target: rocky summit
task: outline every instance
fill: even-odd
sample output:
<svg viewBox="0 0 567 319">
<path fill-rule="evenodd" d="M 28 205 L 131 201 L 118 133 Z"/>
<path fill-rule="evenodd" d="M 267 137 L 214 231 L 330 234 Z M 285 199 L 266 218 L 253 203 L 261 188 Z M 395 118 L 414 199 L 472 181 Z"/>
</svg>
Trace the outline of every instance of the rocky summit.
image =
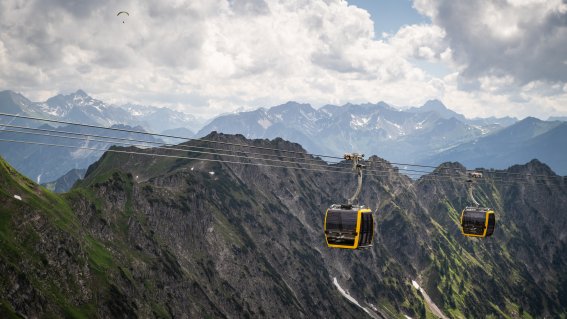
<svg viewBox="0 0 567 319">
<path fill-rule="evenodd" d="M 2 160 L 0 168 L 0 318 L 40 317 L 121 318 L 403 318 L 556 317 L 567 316 L 567 181 L 536 160 L 504 170 L 487 170 L 475 188 L 475 196 L 481 205 L 495 208 L 497 225 L 493 236 L 482 240 L 462 237 L 459 227 L 459 213 L 467 204 L 466 168 L 458 163 L 445 163 L 415 182 L 384 160 L 374 156 L 368 159 L 360 201 L 374 210 L 375 234 L 373 247 L 359 251 L 327 249 L 323 232 L 324 210 L 331 204 L 345 202 L 355 191 L 356 179 L 347 162 L 329 164 L 306 153 L 301 146 L 278 139 L 247 140 L 243 136 L 212 133 L 202 140 L 195 140 L 176 146 L 186 151 L 113 147 L 87 170 L 85 177 L 66 193 L 57 195 L 27 179 Z"/>
</svg>

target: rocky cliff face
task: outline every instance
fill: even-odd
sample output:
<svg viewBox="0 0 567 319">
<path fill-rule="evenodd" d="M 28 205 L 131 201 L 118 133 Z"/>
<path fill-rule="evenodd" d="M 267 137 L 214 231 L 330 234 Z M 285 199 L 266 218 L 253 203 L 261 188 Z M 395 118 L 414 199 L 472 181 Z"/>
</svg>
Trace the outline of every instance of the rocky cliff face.
<svg viewBox="0 0 567 319">
<path fill-rule="evenodd" d="M 376 230 L 373 248 L 359 251 L 330 250 L 326 247 L 322 230 L 324 211 L 330 204 L 345 201 L 355 189 L 355 175 L 208 161 L 212 160 L 235 161 L 234 157 L 152 150 L 157 154 L 195 157 L 199 160 L 126 154 L 108 153 L 90 167 L 85 179 L 60 198 L 24 178 L 3 163 L 0 191 L 0 232 L 3 275 L 0 284 L 0 314 L 33 316 L 140 317 L 212 317 L 337 318 L 431 316 L 430 308 L 412 284 L 412 279 L 419 283 L 448 317 L 509 316 L 558 316 L 567 312 L 566 273 L 566 181 L 554 175 L 544 164 L 534 162 L 489 174 L 477 188 L 477 198 L 484 204 L 496 207 L 498 228 L 492 238 L 481 240 L 462 238 L 457 223 L 459 212 L 466 205 L 465 168 L 458 164 L 446 164 L 438 169 L 452 176 L 437 177 L 427 176 L 414 182 L 377 157 L 370 158 L 360 201 L 375 210 Z M 213 134 L 206 139 L 278 149 L 283 151 L 253 150 L 277 156 L 289 156 L 283 150 L 299 152 L 293 155 L 320 166 L 327 164 L 304 153 L 300 146 L 280 140 L 247 140 L 240 136 Z M 342 296 L 335 285 L 334 280 L 358 302 L 358 307 Z M 193 141 L 186 145 L 206 146 L 207 142 Z M 24 194 L 21 201 L 12 196 L 16 193 Z"/>
<path fill-rule="evenodd" d="M 497 230 L 492 238 L 484 240 L 473 240 L 461 237 L 455 225 L 459 216 L 460 209 L 466 205 L 465 189 L 464 184 L 451 179 L 442 182 L 422 180 L 416 185 L 420 199 L 438 225 L 447 231 L 432 232 L 430 239 L 437 256 L 434 263 L 424 271 L 428 290 L 438 301 L 461 310 L 463 314 L 473 315 L 478 312 L 485 314 L 501 311 L 508 316 L 521 316 L 524 311 L 536 317 L 564 315 L 567 304 L 563 288 L 565 284 L 566 241 L 565 220 L 566 198 L 565 179 L 555 175 L 547 166 L 535 160 L 525 165 L 514 166 L 505 171 L 496 171 L 485 174 L 485 179 L 475 187 L 476 198 L 484 206 L 493 207 L 497 213 Z M 443 169 L 465 171 L 459 163 L 442 165 Z"/>
</svg>

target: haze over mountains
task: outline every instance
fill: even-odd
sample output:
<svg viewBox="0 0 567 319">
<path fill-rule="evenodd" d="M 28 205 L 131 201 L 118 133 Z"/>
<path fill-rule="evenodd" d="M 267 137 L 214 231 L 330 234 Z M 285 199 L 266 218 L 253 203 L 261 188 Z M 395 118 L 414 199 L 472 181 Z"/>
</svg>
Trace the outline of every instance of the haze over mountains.
<svg viewBox="0 0 567 319">
<path fill-rule="evenodd" d="M 497 119 L 495 118 L 468 120 L 463 116 L 449 110 L 440 101 L 429 101 L 423 107 L 404 110 L 396 109 L 385 103 L 356 105 L 350 104 L 342 106 L 327 105 L 315 111 L 310 105 L 291 102 L 271 108 L 220 116 L 213 120 L 196 134 L 200 136 L 215 131 L 234 134 L 239 133 L 249 138 L 272 138 L 279 137 L 299 143 L 312 153 L 327 154 L 341 154 L 345 152 L 355 151 L 367 154 L 378 154 L 392 162 L 418 163 L 425 158 L 441 151 L 484 136 L 514 123 L 516 119 L 508 118 Z"/>
<path fill-rule="evenodd" d="M 483 167 L 503 169 L 515 164 L 537 159 L 548 164 L 559 174 L 567 176 L 567 144 L 566 123 L 561 121 L 546 121 L 530 118 L 518 121 L 514 118 L 481 118 L 469 119 L 448 109 L 439 101 L 427 101 L 422 107 L 414 107 L 404 110 L 395 109 L 386 103 L 336 106 L 329 105 L 316 110 L 309 105 L 292 102 L 266 109 L 262 108 L 252 111 L 220 116 L 213 120 L 197 133 L 198 137 L 213 131 L 242 134 L 250 138 L 270 138 L 281 137 L 301 144 L 312 154 L 340 154 L 353 151 L 369 154 L 377 154 L 394 163 L 425 164 L 435 166 L 448 161 L 458 161 L 471 168 Z"/>
<path fill-rule="evenodd" d="M 470 119 L 449 109 L 438 100 L 429 101 L 422 106 L 398 109 L 385 103 L 339 106 L 327 105 L 315 110 L 311 105 L 291 102 L 269 108 L 260 108 L 256 110 L 220 115 L 203 127 L 205 121 L 195 116 L 164 108 L 136 105 L 114 106 L 92 98 L 83 91 L 79 90 L 72 94 L 55 96 L 44 102 L 32 102 L 20 94 L 10 91 L 0 91 L 0 112 L 104 126 L 123 124 L 125 128 L 190 138 L 204 136 L 213 131 L 243 135 L 249 138 L 273 138 L 280 137 L 300 144 L 311 153 L 340 156 L 345 152 L 355 151 L 369 155 L 376 154 L 394 163 L 423 164 L 435 166 L 447 161 L 459 161 L 470 168 L 480 167 L 501 169 L 536 158 L 549 165 L 559 174 L 567 176 L 567 151 L 565 135 L 565 123 L 559 120 L 547 121 L 529 118 L 519 121 L 514 118 L 480 118 Z M 3 143 L 0 153 L 21 172 L 34 180 L 43 182 L 54 181 L 72 169 L 85 169 L 100 156 L 101 152 L 81 151 L 45 146 Z M 87 128 L 62 126 L 56 129 L 86 134 L 98 134 L 124 138 L 148 139 L 141 135 L 134 136 L 118 132 L 99 131 L 95 133 Z M 94 141 L 66 140 L 61 138 L 56 140 L 60 144 L 106 149 L 112 144 Z M 37 127 L 44 124 L 37 122 L 0 116 L 0 123 Z M 1 132 L 3 138 L 37 141 L 38 136 Z M 167 143 L 178 143 L 183 140 L 165 139 Z M 40 137 L 45 143 L 50 138 Z M 155 142 L 163 139 L 150 138 Z"/>
<path fill-rule="evenodd" d="M 17 92 L 7 90 L 0 92 L 0 110 L 5 113 L 26 115 L 94 125 L 107 126 L 118 124 L 133 126 L 141 126 L 146 130 L 159 133 L 170 129 L 184 128 L 194 132 L 202 126 L 205 120 L 195 116 L 165 108 L 129 104 L 118 106 L 109 104 L 91 97 L 82 90 L 66 95 L 60 94 L 50 98 L 44 102 L 33 102 Z M 0 118 L 0 123 L 5 123 L 7 118 Z M 29 121 L 25 122 L 29 125 Z"/>
<path fill-rule="evenodd" d="M 424 159 L 423 162 L 432 165 L 449 159 L 459 162 L 468 167 L 480 167 L 501 168 L 510 166 L 516 163 L 523 163 L 535 158 L 547 164 L 561 175 L 567 175 L 567 122 L 555 121 L 551 122 L 529 117 L 495 133 L 457 146 Z"/>
<path fill-rule="evenodd" d="M 87 134 L 117 138 L 156 142 L 164 141 L 147 135 L 85 127 L 52 123 L 47 124 L 37 121 L 0 116 L 0 124 L 38 128 L 44 131 L 34 131 L 35 135 L 16 133 L 21 128 L 0 127 L 2 139 L 17 140 L 82 147 L 84 149 L 54 147 L 46 145 L 3 143 L 0 149 L 0 154 L 20 171 L 33 180 L 40 182 L 54 181 L 68 172 L 75 169 L 84 170 L 101 156 L 104 150 L 114 144 L 121 145 L 119 140 L 110 141 L 94 137 L 85 138 L 83 134 Z M 169 132 L 173 130 L 182 130 L 186 135 L 193 136 L 193 131 L 200 127 L 203 120 L 193 116 L 165 108 L 133 105 L 114 106 L 92 98 L 83 91 L 79 90 L 72 94 L 55 96 L 44 102 L 32 102 L 20 94 L 10 91 L 0 91 L 0 112 L 92 125 L 135 131 Z M 54 131 L 71 133 L 72 139 L 61 137 L 69 134 L 53 133 Z M 55 134 L 60 137 L 49 136 Z"/>
</svg>

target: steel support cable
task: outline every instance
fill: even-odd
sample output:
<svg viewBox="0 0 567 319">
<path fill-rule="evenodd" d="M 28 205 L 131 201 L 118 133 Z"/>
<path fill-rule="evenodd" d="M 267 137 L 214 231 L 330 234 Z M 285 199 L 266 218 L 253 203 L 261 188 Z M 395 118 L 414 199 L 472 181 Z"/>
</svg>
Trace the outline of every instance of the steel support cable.
<svg viewBox="0 0 567 319">
<path fill-rule="evenodd" d="M 489 176 L 492 175 L 504 174 L 505 175 L 514 175 L 520 177 L 533 177 L 537 178 L 540 177 L 545 178 L 549 178 L 549 176 L 545 175 L 538 174 L 524 173 L 507 172 L 491 170 L 477 170 L 477 171 L 487 175 Z M 555 178 L 563 178 L 563 176 L 562 176 L 556 175 L 558 176 L 552 177 Z"/>
<path fill-rule="evenodd" d="M 503 181 L 520 182 L 531 183 L 529 180 L 516 178 L 517 177 L 512 177 L 508 178 L 490 178 L 490 180 L 497 181 Z M 536 180 L 533 182 L 560 182 L 561 177 L 549 176 L 549 177 Z M 438 174 L 434 177 L 441 178 L 452 178 L 456 179 L 461 178 L 463 177 L 458 175 L 442 174 Z M 415 173 L 409 173 L 406 175 L 410 176 L 414 176 L 419 178 L 417 179 L 422 179 L 430 177 L 429 175 L 419 175 Z"/>
<path fill-rule="evenodd" d="M 525 180 L 525 178 L 520 178 L 522 177 L 532 177 L 539 178 L 550 181 L 563 179 L 564 177 L 556 175 L 557 176 L 541 175 L 531 174 L 527 173 L 525 174 L 517 173 L 513 173 L 501 170 L 497 171 L 492 170 L 494 171 L 488 171 L 488 173 L 486 173 L 486 176 L 489 176 L 492 178 L 502 178 L 502 176 L 491 176 L 492 175 L 497 175 L 493 173 L 497 173 L 499 175 L 511 176 L 515 176 L 516 177 L 511 177 L 518 181 Z M 439 175 L 457 176 L 459 176 L 455 174 L 451 174 L 443 173 Z M 480 170 L 474 170 L 477 172 L 482 172 L 484 175 L 486 171 Z M 435 172 L 429 172 L 432 173 L 437 173 Z"/>
<path fill-rule="evenodd" d="M 60 133 L 70 135 L 89 137 L 97 137 L 109 140 L 89 139 L 91 141 L 96 141 L 111 144 L 120 144 L 140 147 L 146 145 L 131 143 L 128 142 L 137 142 L 145 144 L 168 145 L 172 145 L 158 142 L 125 138 L 115 137 L 85 133 L 70 132 L 46 129 L 24 127 L 24 126 L 0 124 L 0 127 L 6 127 L 45 132 L 51 134 L 45 134 L 21 131 L 6 129 L 0 130 L 0 132 L 9 132 L 27 134 L 42 136 L 47 136 L 72 139 L 81 140 L 87 140 L 86 138 L 81 138 L 55 134 L 50 133 Z M 175 145 L 178 147 L 169 147 L 163 146 L 154 147 L 152 148 L 182 151 L 187 151 L 196 153 L 240 157 L 245 157 L 251 159 L 258 159 L 286 163 L 291 163 L 291 162 L 282 160 L 274 160 L 259 158 L 248 156 L 241 156 L 223 153 L 205 152 L 192 150 L 193 146 L 189 146 L 178 148 L 183 145 Z M 407 169 L 395 167 L 385 170 L 368 169 L 368 171 L 377 172 L 388 172 L 398 170 L 422 173 L 432 173 L 432 172 Z M 248 154 L 277 157 L 294 158 L 298 157 L 294 157 L 257 153 L 247 153 Z M 206 147 L 196 147 L 194 148 L 229 151 L 235 153 L 239 152 L 244 153 L 243 151 L 236 151 Z M 348 163 L 344 162 L 335 162 L 330 164 L 338 164 L 346 166 L 344 167 L 335 167 L 338 169 L 348 168 Z M 306 165 L 326 167 L 328 165 L 318 164 L 312 164 L 305 162 L 306 159 L 302 159 Z M 112 140 L 127 141 L 125 142 L 116 142 Z M 300 162 L 293 162 L 293 163 L 304 164 Z M 317 161 L 314 159 L 308 159 L 311 161 Z M 375 167 L 373 164 L 369 167 Z"/>
<path fill-rule="evenodd" d="M 511 172 L 499 171 L 488 169 L 477 169 L 473 171 L 480 172 L 487 175 L 494 174 L 516 175 L 521 176 L 530 176 L 535 177 L 550 178 L 546 175 L 526 173 L 517 173 Z M 413 164 L 390 162 L 386 160 L 378 160 L 381 162 L 388 164 L 398 165 L 405 166 L 412 166 L 426 168 L 431 168 L 441 170 L 452 170 L 453 168 L 438 167 L 432 166 L 427 165 Z M 562 178 L 562 176 L 551 177 L 554 178 Z M 402 168 L 396 167 L 400 170 Z M 421 172 L 420 170 L 416 172 Z M 431 171 L 427 173 L 432 173 Z"/>
<path fill-rule="evenodd" d="M 92 128 L 103 129 L 123 132 L 140 134 L 147 135 L 191 141 L 201 141 L 226 145 L 238 146 L 266 150 L 290 153 L 294 154 L 309 155 L 316 157 L 322 157 L 342 160 L 344 158 L 340 157 L 307 153 L 296 151 L 284 150 L 280 149 L 257 146 L 219 141 L 200 139 L 190 138 L 164 134 L 145 132 L 133 130 L 109 127 L 105 127 L 94 125 L 65 121 L 41 118 L 23 115 L 11 114 L 0 112 L 0 116 L 4 116 L 20 118 L 32 120 L 63 124 L 80 126 Z"/>
<path fill-rule="evenodd" d="M 235 153 L 238 152 L 243 152 L 245 151 L 237 150 L 225 149 L 192 145 L 172 144 L 155 141 L 142 140 L 130 138 L 108 136 L 89 133 L 70 132 L 66 131 L 58 130 L 53 130 L 16 125 L 4 124 L 0 124 L 0 126 L 16 128 L 20 129 L 37 131 L 55 133 L 62 133 L 64 134 L 75 135 L 97 137 L 104 138 L 112 140 L 129 141 L 164 146 L 175 146 L 182 149 L 190 150 L 194 149 L 213 150 L 226 151 Z M 269 154 L 260 153 L 246 152 L 248 154 L 266 156 L 272 157 L 283 158 L 297 159 L 297 157 L 283 155 Z M 307 159 L 311 161 L 317 161 L 314 159 Z M 326 162 L 329 163 L 340 163 L 338 162 Z M 199 141 L 201 140 L 195 139 L 192 141 Z"/>
<path fill-rule="evenodd" d="M 381 159 L 377 161 L 379 162 L 388 164 L 392 164 L 398 166 L 408 166 L 424 168 L 429 168 L 436 169 L 439 167 L 434 166 L 419 164 L 400 163 L 395 162 L 391 162 L 384 159 Z M 444 169 L 449 169 L 447 168 L 441 168 Z"/>
<path fill-rule="evenodd" d="M 146 132 L 124 129 L 108 127 L 104 127 L 95 125 L 77 123 L 73 122 L 49 119 L 35 117 L 23 115 L 11 114 L 0 112 L 0 116 L 4 116 L 27 119 L 48 122 L 80 126 L 101 129 L 148 135 L 185 140 L 192 141 L 202 141 L 206 142 L 245 147 L 291 153 L 305 155 L 310 155 L 314 157 L 319 157 L 337 159 L 342 160 L 342 157 L 318 154 L 314 154 L 295 151 L 281 150 L 281 149 L 256 146 L 243 144 L 209 140 L 190 138 L 170 135 Z M 402 163 L 388 162 L 391 164 L 403 166 L 411 166 L 427 168 L 438 168 L 434 166 L 416 164 Z M 529 175 L 538 176 L 533 174 L 511 173 L 508 174 Z M 490 171 L 480 170 L 483 172 L 488 172 Z"/>
<path fill-rule="evenodd" d="M 496 180 L 492 179 L 489 181 L 479 182 L 490 185 L 490 182 L 494 182 L 494 185 L 498 187 L 501 186 L 513 186 L 521 184 L 522 185 L 533 185 L 537 187 L 540 186 L 546 186 L 550 188 L 561 188 L 566 186 L 567 184 L 563 183 L 559 185 L 550 180 L 546 181 L 549 183 L 542 181 L 537 181 L 531 182 L 526 180 L 508 179 L 500 179 Z M 419 182 L 426 181 L 433 181 L 448 182 L 453 181 L 458 183 L 459 176 L 431 176 L 424 175 L 415 181 Z"/>
<path fill-rule="evenodd" d="M 529 180 L 513 178 L 514 177 L 507 179 L 495 179 L 491 178 L 488 180 L 500 183 L 501 182 L 508 182 L 513 183 L 515 182 L 527 184 L 537 183 L 538 184 L 542 184 L 542 182 L 556 182 L 558 181 L 552 179 L 548 179 L 545 181 L 541 180 L 532 182 L 528 181 Z M 449 180 L 462 179 L 462 176 L 454 175 L 437 175 L 433 176 L 427 175 L 422 175 L 420 176 L 419 176 L 418 180 L 441 179 Z"/>
<path fill-rule="evenodd" d="M 246 156 L 242 156 L 230 154 L 210 152 L 206 152 L 182 149 L 165 147 L 153 147 L 153 149 L 158 149 L 178 151 L 221 156 L 226 156 L 246 159 L 251 160 L 262 160 L 271 162 L 303 165 L 308 165 L 314 167 L 322 167 L 329 170 L 336 170 L 349 169 L 346 167 L 331 166 L 324 164 L 315 164 L 269 159 Z M 91 141 L 106 143 L 111 143 L 111 141 L 106 140 L 92 139 L 77 137 L 53 134 L 46 134 L 5 129 L 0 131 L 1 132 L 9 132 L 54 137 L 72 139 L 84 141 L 86 142 Z M 448 179 L 459 178 L 459 175 L 447 174 L 442 174 L 434 172 L 428 172 L 405 169 L 408 171 L 431 174 L 438 179 L 445 177 Z M 392 168 L 387 170 L 367 170 L 367 172 L 380 173 L 386 173 L 394 171 Z M 116 144 L 139 147 L 146 145 L 124 142 L 120 142 Z M 404 173 L 409 176 L 414 175 L 418 175 L 417 173 Z M 89 134 L 84 134 L 80 133 L 79 135 L 86 136 L 92 136 Z M 420 175 L 429 178 L 431 178 L 431 175 Z M 338 164 L 347 164 L 345 161 Z M 65 134 L 68 132 L 62 132 Z M 108 138 L 112 140 L 112 137 Z"/>
<path fill-rule="evenodd" d="M 388 171 L 392 171 L 393 172 L 397 170 L 400 171 L 412 172 L 417 174 L 418 173 L 425 173 L 430 174 L 435 172 L 427 171 L 425 171 L 409 169 L 396 167 L 392 167 L 394 168 L 389 168 Z M 367 167 L 371 167 L 369 168 L 376 167 L 373 165 L 367 165 Z M 366 169 L 364 170 L 373 171 L 373 169 L 372 169 Z"/>
<path fill-rule="evenodd" d="M 41 118 L 23 115 L 11 114 L 0 112 L 0 116 L 4 116 L 48 122 L 73 125 L 106 130 L 110 130 L 146 135 L 179 139 L 191 141 L 197 141 L 215 143 L 225 145 L 237 146 L 258 149 L 299 154 L 304 155 L 310 155 L 316 157 L 332 158 L 342 160 L 342 157 L 307 153 L 295 151 L 291 151 L 274 148 L 263 147 L 243 144 L 209 140 L 191 138 L 162 134 L 146 132 L 124 129 L 108 127 L 64 121 Z M 384 160 L 383 162 L 396 165 L 435 168 L 437 167 L 426 165 L 404 163 L 388 162 Z M 523 176 L 538 176 L 546 178 L 548 176 L 542 175 L 516 173 L 503 173 L 506 174 L 515 174 Z M 489 173 L 494 171 L 488 171 L 482 170 L 480 171 Z M 408 170 L 406 169 L 397 168 L 400 170 Z"/>
<path fill-rule="evenodd" d="M 243 151 L 200 146 L 176 144 L 172 144 L 155 141 L 151 141 L 135 139 L 131 138 L 115 137 L 108 136 L 89 133 L 70 132 L 61 130 L 55 130 L 38 128 L 34 128 L 16 125 L 4 124 L 0 124 L 0 127 L 8 127 L 29 130 L 46 132 L 53 133 L 59 133 L 72 135 L 79 136 L 85 136 L 103 138 L 111 140 L 129 141 L 157 145 L 161 147 L 167 147 L 172 146 L 188 150 L 197 149 L 221 151 L 226 151 L 235 153 L 239 152 L 244 153 Z M 301 158 L 291 156 L 271 154 L 258 153 L 250 152 L 245 152 L 247 154 L 257 155 L 280 158 L 297 159 Z M 300 159 L 303 160 L 316 161 L 318 160 L 310 158 L 308 159 Z M 326 162 L 332 164 L 341 162 Z M 115 143 L 113 142 L 106 142 L 109 143 Z"/>
<path fill-rule="evenodd" d="M 120 140 L 128 140 L 123 142 L 117 142 L 111 141 L 114 137 L 107 137 L 103 136 L 103 138 L 107 138 L 109 140 L 93 138 L 88 138 L 88 137 L 97 135 L 82 133 L 77 133 L 71 132 L 71 135 L 79 135 L 84 137 L 69 136 L 58 134 L 52 134 L 53 130 L 47 130 L 48 132 L 43 133 L 19 131 L 20 130 L 3 129 L 5 130 L 0 130 L 0 133 L 5 132 L 43 136 L 78 140 L 83 141 L 92 141 L 110 144 L 119 144 L 129 146 L 142 147 L 148 144 L 146 141 L 140 140 L 142 144 L 130 143 L 131 140 L 125 139 Z M 263 160 L 277 163 L 302 164 L 317 167 L 323 167 L 328 169 L 345 170 L 350 168 L 350 165 L 346 166 L 346 162 L 333 163 L 336 164 L 343 165 L 343 167 L 337 166 L 330 166 L 326 164 L 313 164 L 305 162 L 298 162 L 281 160 L 277 160 L 261 158 L 244 155 L 238 155 L 222 153 L 198 151 L 189 149 L 159 146 L 160 147 L 151 147 L 154 149 L 159 149 L 186 152 L 191 152 L 201 154 L 235 157 L 236 158 L 243 158 L 251 160 Z M 391 169 L 387 170 L 367 170 L 370 172 L 384 173 L 394 171 Z M 47 131 L 44 129 L 31 129 L 34 130 Z M 65 134 L 69 133 L 62 131 L 56 131 Z M 406 169 L 408 171 L 421 172 L 423 171 L 417 171 Z M 29 129 L 25 127 L 17 127 L 20 128 Z"/>
<path fill-rule="evenodd" d="M 288 166 L 260 163 L 230 161 L 197 157 L 182 156 L 162 154 L 157 154 L 122 150 L 94 148 L 93 147 L 77 146 L 48 143 L 28 141 L 24 141 L 7 139 L 0 139 L 0 142 L 16 143 L 47 146 L 54 147 L 58 147 L 76 149 L 83 149 L 95 151 L 128 154 L 152 156 L 170 158 L 184 159 L 200 161 L 216 162 L 232 164 L 238 164 L 256 166 L 302 170 L 329 173 L 338 173 L 351 175 L 352 171 L 338 171 L 326 169 L 306 168 L 307 167 Z M 368 174 L 369 176 L 384 177 L 389 176 L 387 175 Z M 299 166 L 301 164 L 295 164 Z"/>
<path fill-rule="evenodd" d="M 310 155 L 314 157 L 318 157 L 342 160 L 344 158 L 329 155 L 305 153 L 296 151 L 281 150 L 281 149 L 247 145 L 243 144 L 209 140 L 190 138 L 170 135 L 139 131 L 101 126 L 65 121 L 41 118 L 23 115 L 11 114 L 0 112 L 0 116 L 5 116 L 47 122 L 81 126 L 85 127 L 125 132 L 162 137 L 178 139 L 190 141 L 201 141 L 229 145 L 246 147 L 267 150 L 277 151 L 297 154 L 306 155 Z M 435 166 L 423 165 L 418 164 L 400 163 L 390 162 L 390 164 L 405 166 L 410 166 L 426 168 L 436 168 Z"/>
<path fill-rule="evenodd" d="M 291 169 L 329 173 L 352 174 L 352 172 L 344 171 L 338 171 L 327 169 L 321 169 L 292 166 L 287 166 L 270 164 L 233 161 L 229 161 L 217 159 L 211 159 L 196 157 L 181 156 L 162 154 L 147 153 L 141 152 L 118 150 L 108 149 L 104 149 L 89 147 L 66 145 L 28 141 L 24 141 L 5 139 L 0 139 L 0 142 L 18 143 L 25 144 L 49 146 L 76 149 L 84 149 L 103 152 L 108 152 L 126 154 L 141 155 L 161 157 L 172 158 L 187 159 L 201 161 L 216 162 L 232 164 L 238 164 L 254 166 L 258 166 Z M 367 176 L 378 177 L 386 177 L 390 174 L 366 174 Z M 434 177 L 433 180 L 437 180 L 441 177 Z M 509 185 L 516 185 L 518 184 L 512 183 Z M 447 176 L 448 181 L 451 177 Z M 516 183 L 523 183 L 519 181 Z"/>
<path fill-rule="evenodd" d="M 539 174 L 523 173 L 508 172 L 503 170 L 487 169 L 476 169 L 474 170 L 467 170 L 469 171 L 473 171 L 482 173 L 483 175 L 487 175 L 487 176 L 500 174 L 507 175 L 513 175 L 523 177 L 537 177 L 548 178 L 551 176 Z M 562 176 L 554 176 L 556 177 L 551 177 L 554 178 L 562 178 Z"/>
<path fill-rule="evenodd" d="M 474 183 L 472 182 L 466 182 L 469 184 L 467 185 L 468 191 L 468 195 L 469 197 L 472 201 L 476 208 L 480 206 L 479 204 L 474 197 L 473 191 L 474 187 Z"/>
<path fill-rule="evenodd" d="M 142 140 L 109 137 L 91 134 L 70 132 L 32 128 L 28 128 L 20 126 L 8 125 L 8 127 L 15 127 L 19 129 L 33 130 L 45 132 L 45 133 L 28 132 L 24 131 L 7 129 L 0 130 L 0 133 L 7 132 L 33 135 L 51 137 L 71 139 L 85 141 L 92 141 L 110 144 L 115 144 L 140 147 L 149 146 L 148 144 L 156 144 L 163 145 L 162 143 L 156 142 L 150 142 Z M 348 169 L 351 167 L 345 162 L 328 163 L 341 165 L 344 167 L 336 166 L 331 166 L 324 164 L 313 164 L 306 162 L 300 162 L 260 158 L 247 155 L 237 155 L 224 153 L 197 151 L 190 148 L 182 148 L 172 147 L 159 146 L 151 148 L 186 152 L 190 152 L 202 154 L 225 156 L 255 160 L 262 160 L 280 163 L 303 164 L 316 167 L 322 167 L 339 170 L 342 169 Z M 369 171 L 382 173 L 393 171 L 390 169 L 388 170 L 369 170 Z M 84 137 L 77 137 L 58 134 L 52 134 L 52 132 L 56 132 L 64 134 L 77 135 Z M 252 154 L 273 156 L 277 157 L 278 155 L 255 153 L 247 153 L 248 154 Z M 235 153 L 245 153 L 242 151 L 231 151 Z M 123 140 L 121 142 L 112 141 L 115 139 Z M 90 137 L 100 137 L 104 139 L 90 138 Z M 214 148 L 201 148 L 208 149 L 219 150 Z M 7 126 L 0 124 L 0 127 Z M 413 171 L 408 169 L 404 169 L 408 171 Z M 131 143 L 133 142 L 140 142 L 138 143 Z"/>
<path fill-rule="evenodd" d="M 221 153 L 200 151 L 183 149 L 178 148 L 164 147 L 152 147 L 152 149 L 159 149 L 176 151 L 185 152 L 190 152 L 200 154 L 234 157 L 237 158 L 242 158 L 252 160 L 260 160 L 278 163 L 296 164 L 303 165 L 307 165 L 315 167 L 323 167 L 331 169 L 335 169 L 340 170 L 344 168 L 340 167 L 332 166 L 330 168 L 328 164 L 314 164 L 303 162 L 296 162 L 292 161 L 278 160 L 254 157 L 250 156 Z M 105 143 L 112 144 L 119 144 L 129 146 L 141 147 L 146 145 L 124 142 L 114 143 L 108 140 L 92 138 L 82 137 L 69 136 L 54 134 L 49 134 L 33 132 L 28 132 L 6 129 L 8 130 L 1 130 L 0 133 L 5 132 L 10 132 L 24 134 L 36 135 L 78 140 L 87 142 L 92 141 Z"/>
<path fill-rule="evenodd" d="M 531 181 L 527 178 L 522 178 L 522 176 L 518 176 L 513 174 L 507 175 L 506 172 L 502 172 L 503 176 L 487 176 L 483 177 L 483 179 L 487 179 L 488 178 L 492 180 L 511 181 L 516 181 L 521 182 L 530 183 L 533 181 Z M 563 178 L 564 177 L 558 176 L 551 176 L 539 175 L 538 177 L 534 178 L 533 182 L 557 182 L 561 182 Z"/>
<path fill-rule="evenodd" d="M 419 175 L 416 173 L 407 173 L 408 176 L 412 176 L 416 177 L 420 180 L 430 179 L 433 177 L 440 179 L 440 178 L 453 179 L 462 179 L 463 177 L 462 175 L 452 174 L 434 174 L 436 173 L 425 175 Z M 517 178 L 518 177 L 512 177 L 506 178 L 502 177 L 492 178 L 494 177 L 489 177 L 490 180 L 495 181 L 504 181 L 526 183 L 531 183 L 529 180 Z M 558 176 L 549 176 L 545 177 L 540 177 L 542 178 L 533 182 L 548 182 L 552 183 L 561 182 L 562 177 Z"/>
</svg>

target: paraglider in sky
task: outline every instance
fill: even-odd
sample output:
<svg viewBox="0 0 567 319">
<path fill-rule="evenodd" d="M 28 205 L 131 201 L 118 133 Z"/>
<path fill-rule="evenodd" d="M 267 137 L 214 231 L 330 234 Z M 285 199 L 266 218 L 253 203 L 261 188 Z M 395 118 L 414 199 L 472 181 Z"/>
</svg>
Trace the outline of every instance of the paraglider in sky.
<svg viewBox="0 0 567 319">
<path fill-rule="evenodd" d="M 129 13 L 125 11 L 121 11 L 117 13 L 117 16 L 120 16 L 121 14 L 129 16 Z M 124 19 L 123 22 L 124 23 L 125 23 Z"/>
</svg>

